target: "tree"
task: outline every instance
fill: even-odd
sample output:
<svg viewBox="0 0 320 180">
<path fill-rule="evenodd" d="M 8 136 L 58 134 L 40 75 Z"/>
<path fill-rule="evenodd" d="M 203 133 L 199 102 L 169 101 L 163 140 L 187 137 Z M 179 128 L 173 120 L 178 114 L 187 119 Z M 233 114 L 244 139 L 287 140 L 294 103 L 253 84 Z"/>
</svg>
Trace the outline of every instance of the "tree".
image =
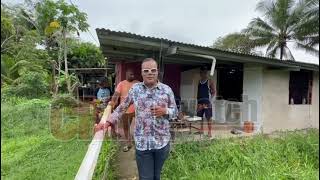
<svg viewBox="0 0 320 180">
<path fill-rule="evenodd" d="M 13 37 L 14 33 L 14 28 L 12 20 L 9 15 L 9 14 L 7 10 L 4 6 L 4 4 L 1 4 L 1 53 L 5 46 L 6 42 L 10 40 Z"/>
<path fill-rule="evenodd" d="M 68 54 L 67 56 L 69 60 L 69 63 L 70 67 L 77 68 L 84 68 L 101 67 L 105 67 L 106 62 L 100 48 L 93 44 L 88 42 L 82 42 L 78 40 L 69 40 L 68 44 L 70 51 L 69 49 Z"/>
<path fill-rule="evenodd" d="M 219 37 L 215 42 L 214 41 L 213 48 L 235 52 L 249 54 L 256 54 L 258 53 L 254 52 L 254 48 L 250 41 L 249 37 L 244 34 L 238 33 L 232 33 L 223 37 Z"/>
<path fill-rule="evenodd" d="M 49 57 L 47 53 L 43 50 L 38 48 L 37 47 L 41 41 L 41 38 L 37 32 L 35 28 L 25 17 L 25 13 L 21 6 L 16 6 L 10 7 L 4 4 L 1 4 L 1 26 L 3 27 L 1 33 L 1 77 L 3 81 L 12 84 L 17 84 L 22 77 L 28 72 L 37 72 L 41 74 L 46 74 L 48 69 L 46 67 L 49 61 Z"/>
<path fill-rule="evenodd" d="M 70 94 L 72 93 L 71 80 L 69 76 L 67 54 L 68 50 L 67 43 L 67 35 L 70 33 L 74 33 L 80 31 L 87 31 L 89 26 L 86 21 L 87 21 L 87 16 L 85 12 L 80 12 L 78 8 L 74 5 L 69 5 L 63 0 L 59 0 L 55 2 L 51 0 L 43 0 L 38 3 L 36 7 L 37 15 L 38 22 L 42 25 L 42 28 L 49 37 L 57 37 L 58 41 L 60 35 L 62 41 L 58 42 L 58 46 L 63 48 L 63 53 L 65 72 L 67 87 Z M 52 36 L 54 34 L 57 36 Z M 57 61 L 60 63 L 60 60 Z"/>
<path fill-rule="evenodd" d="M 319 40 L 318 36 L 319 32 L 313 32 L 318 38 L 313 38 L 316 36 L 308 37 L 309 31 L 312 31 L 308 28 L 303 28 L 304 24 L 310 20 L 310 17 L 306 16 L 308 1 L 315 1 L 313 0 L 308 0 L 296 2 L 295 0 L 263 0 L 258 3 L 256 9 L 264 15 L 264 19 L 258 17 L 253 19 L 249 24 L 247 28 L 242 31 L 249 36 L 252 41 L 253 47 L 266 47 L 266 55 L 270 57 L 275 57 L 278 53 L 280 59 L 286 59 L 295 60 L 288 46 L 288 42 L 292 42 L 296 44 L 297 47 L 303 47 L 300 45 L 307 45 L 309 49 L 314 43 L 308 44 L 310 38 Z"/>
<path fill-rule="evenodd" d="M 300 28 L 298 28 L 296 33 L 298 42 L 297 43 L 297 47 L 304 49 L 308 52 L 309 52 L 316 55 L 317 57 L 319 54 L 319 50 L 315 47 L 319 47 L 319 0 L 305 0 L 305 2 L 300 4 L 301 8 L 304 8 L 304 16 L 300 19 L 302 19 L 300 24 L 299 25 Z"/>
<path fill-rule="evenodd" d="M 27 73 L 26 71 L 22 77 L 18 79 L 18 83 L 13 84 L 9 86 L 4 86 L 4 88 L 2 92 L 4 96 L 21 96 L 31 98 L 37 98 L 48 95 L 48 83 L 46 79 L 47 75 L 46 73 L 28 71 Z"/>
</svg>

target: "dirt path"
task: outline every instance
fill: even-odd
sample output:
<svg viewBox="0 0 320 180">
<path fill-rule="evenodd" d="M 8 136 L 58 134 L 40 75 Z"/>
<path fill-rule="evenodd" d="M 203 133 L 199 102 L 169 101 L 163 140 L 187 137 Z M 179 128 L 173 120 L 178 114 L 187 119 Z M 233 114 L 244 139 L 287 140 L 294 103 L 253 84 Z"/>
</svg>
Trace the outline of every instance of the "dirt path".
<svg viewBox="0 0 320 180">
<path fill-rule="evenodd" d="M 118 177 L 119 180 L 137 180 L 138 178 L 138 174 L 137 167 L 135 159 L 135 152 L 134 148 L 131 148 L 131 150 L 127 152 L 120 151 L 116 160 L 116 164 L 115 164 Z"/>
<path fill-rule="evenodd" d="M 124 134 L 122 130 L 122 125 L 121 123 L 119 124 L 120 128 L 119 132 L 121 136 L 122 137 L 118 140 L 121 145 L 117 158 L 115 162 L 115 167 L 117 175 L 119 180 L 138 180 L 138 172 L 135 157 L 135 149 L 134 145 L 128 152 L 123 152 L 122 149 L 125 141 L 124 136 Z M 134 123 L 132 123 L 131 128 L 131 132 L 133 132 Z"/>
</svg>

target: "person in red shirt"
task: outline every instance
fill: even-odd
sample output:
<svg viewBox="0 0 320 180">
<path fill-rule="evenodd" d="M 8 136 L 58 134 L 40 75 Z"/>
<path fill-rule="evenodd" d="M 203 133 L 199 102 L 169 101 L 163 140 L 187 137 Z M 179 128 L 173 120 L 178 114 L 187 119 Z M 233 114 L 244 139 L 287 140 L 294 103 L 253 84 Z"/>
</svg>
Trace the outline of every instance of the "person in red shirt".
<svg viewBox="0 0 320 180">
<path fill-rule="evenodd" d="M 139 82 L 139 81 L 135 79 L 135 75 L 131 69 L 128 69 L 126 72 L 126 80 L 120 82 L 117 86 L 114 94 L 111 100 L 111 105 L 116 106 L 119 99 L 120 97 L 120 103 L 122 103 L 125 99 L 127 96 L 129 91 L 134 84 Z M 127 152 L 132 147 L 130 131 L 130 127 L 133 119 L 135 116 L 135 110 L 133 104 L 129 106 L 129 107 L 125 114 L 124 114 L 122 118 L 123 128 L 126 141 L 127 139 L 127 144 L 123 147 L 123 151 Z"/>
</svg>

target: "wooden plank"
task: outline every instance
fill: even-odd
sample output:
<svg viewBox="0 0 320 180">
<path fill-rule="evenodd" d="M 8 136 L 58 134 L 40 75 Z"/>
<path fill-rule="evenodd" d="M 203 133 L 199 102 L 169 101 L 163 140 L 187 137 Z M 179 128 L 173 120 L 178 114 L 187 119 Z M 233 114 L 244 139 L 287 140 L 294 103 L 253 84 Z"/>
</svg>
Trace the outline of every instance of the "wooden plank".
<svg viewBox="0 0 320 180">
<path fill-rule="evenodd" d="M 99 154 L 101 149 L 105 134 L 106 130 L 96 132 L 93 138 L 93 139 L 89 145 L 87 152 L 83 160 L 75 178 L 77 180 L 91 180 L 98 160 Z M 100 123 L 105 123 L 108 117 L 111 113 L 112 106 L 108 105 L 106 109 L 105 109 L 102 117 Z M 108 130 L 108 136 L 110 136 L 111 130 L 110 132 L 110 127 Z"/>
</svg>

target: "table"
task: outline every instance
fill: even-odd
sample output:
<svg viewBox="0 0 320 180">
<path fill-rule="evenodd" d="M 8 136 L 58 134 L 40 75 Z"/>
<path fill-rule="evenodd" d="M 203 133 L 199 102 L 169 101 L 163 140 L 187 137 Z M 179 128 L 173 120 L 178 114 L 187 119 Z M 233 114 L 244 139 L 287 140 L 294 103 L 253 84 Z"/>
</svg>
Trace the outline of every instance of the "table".
<svg viewBox="0 0 320 180">
<path fill-rule="evenodd" d="M 175 133 L 180 131 L 177 130 L 179 129 L 188 128 L 188 131 L 190 135 L 193 128 L 194 129 L 198 130 L 196 131 L 201 133 L 201 129 L 195 126 L 194 127 L 194 123 L 198 123 L 198 122 L 202 121 L 202 118 L 197 116 L 193 117 L 185 116 L 182 120 L 172 119 L 174 120 L 170 122 L 171 128 L 171 134 L 173 137 L 173 141 L 175 138 Z"/>
<path fill-rule="evenodd" d="M 195 123 L 202 121 L 202 117 L 195 116 L 193 117 L 187 117 L 186 120 L 187 123 L 189 128 L 189 132 L 191 135 L 191 129 L 193 128 L 197 130 L 197 133 L 198 131 L 201 135 L 202 134 L 201 129 L 193 125 Z"/>
</svg>

